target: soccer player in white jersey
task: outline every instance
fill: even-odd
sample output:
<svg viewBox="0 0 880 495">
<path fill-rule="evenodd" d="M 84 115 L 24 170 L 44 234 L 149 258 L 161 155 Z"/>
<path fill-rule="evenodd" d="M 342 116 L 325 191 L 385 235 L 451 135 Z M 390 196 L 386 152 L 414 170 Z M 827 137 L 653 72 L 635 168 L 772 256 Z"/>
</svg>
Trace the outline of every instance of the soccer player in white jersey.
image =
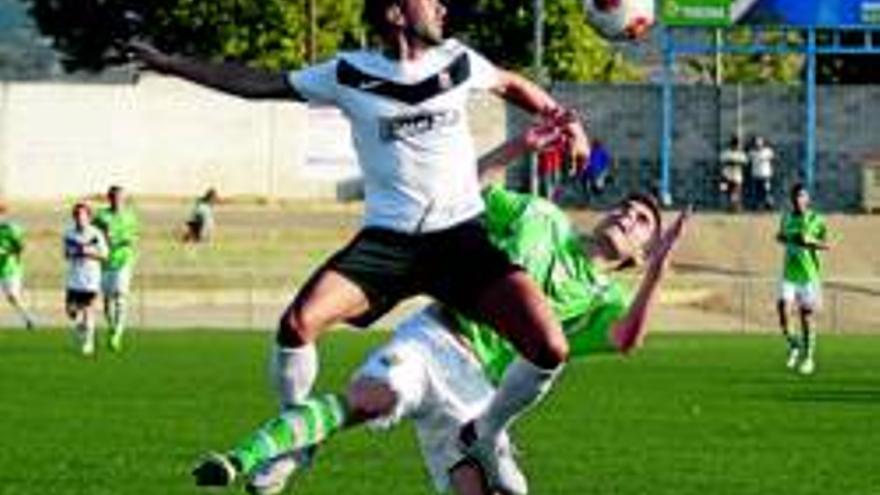
<svg viewBox="0 0 880 495">
<path fill-rule="evenodd" d="M 101 264 L 107 258 L 109 251 L 103 232 L 92 225 L 91 210 L 86 203 L 76 203 L 72 210 L 73 223 L 66 231 L 63 238 L 64 256 L 68 263 L 65 304 L 66 312 L 74 324 L 74 336 L 80 351 L 85 356 L 93 356 L 95 349 L 95 325 L 94 304 L 101 287 Z"/>
<path fill-rule="evenodd" d="M 317 270 L 282 315 L 278 331 L 275 373 L 284 406 L 302 401 L 312 388 L 318 369 L 315 342 L 330 326 L 345 320 L 365 327 L 405 297 L 422 293 L 488 323 L 511 341 L 525 358 L 510 368 L 485 416 L 478 423 L 478 444 L 488 447 L 499 440 L 502 429 L 547 390 L 569 355 L 568 344 L 540 289 L 489 241 L 481 217 L 484 207 L 477 178 L 475 151 L 467 122 L 466 102 L 472 90 L 489 90 L 533 114 L 556 112 L 560 107 L 546 91 L 522 77 L 500 69 L 458 40 L 444 38 L 445 9 L 439 0 L 365 0 L 364 18 L 380 39 L 381 49 L 340 53 L 328 61 L 299 71 L 278 73 L 232 64 L 214 64 L 166 54 L 145 43 L 131 43 L 133 55 L 155 70 L 246 98 L 286 98 L 339 107 L 349 117 L 365 185 L 365 211 L 363 228 L 348 245 Z M 582 124 L 573 121 L 566 126 L 575 163 L 581 163 L 590 150 Z"/>
<path fill-rule="evenodd" d="M 373 352 L 357 374 L 346 395 L 330 394 L 312 396 L 269 422 L 226 454 L 213 454 L 194 471 L 198 484 L 228 486 L 240 473 L 249 476 L 249 491 L 263 495 L 281 492 L 297 458 L 283 456 L 286 452 L 312 449 L 337 431 L 371 420 L 374 426 L 386 427 L 408 418 L 414 421 L 425 461 L 438 493 L 451 489 L 460 494 L 496 492 L 523 494 L 529 490 L 504 437 L 503 448 L 492 453 L 503 479 L 484 480 L 479 470 L 467 463 L 457 444 L 458 432 L 491 401 L 494 385 L 516 358 L 511 345 L 497 336 L 491 328 L 440 305 L 432 305 L 414 313 L 398 326 L 391 341 Z M 543 200 L 491 186 L 484 191 L 487 203 L 487 217 L 491 238 L 547 292 L 555 314 L 562 322 L 575 356 L 605 352 L 629 353 L 642 342 L 648 311 L 670 253 L 680 237 L 687 217 L 683 214 L 662 234 L 656 205 L 649 197 L 633 195 L 597 225 L 587 249 L 563 212 Z M 537 126 L 481 160 L 481 167 L 502 164 L 525 150 L 536 148 L 547 142 L 547 134 Z M 607 275 L 644 258 L 646 270 L 633 299 Z"/>
</svg>

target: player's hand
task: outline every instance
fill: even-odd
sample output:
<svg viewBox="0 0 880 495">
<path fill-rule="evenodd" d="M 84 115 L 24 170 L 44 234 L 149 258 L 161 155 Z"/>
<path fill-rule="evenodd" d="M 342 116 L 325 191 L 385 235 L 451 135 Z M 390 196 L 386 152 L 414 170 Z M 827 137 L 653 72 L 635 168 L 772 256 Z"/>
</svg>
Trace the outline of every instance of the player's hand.
<svg viewBox="0 0 880 495">
<path fill-rule="evenodd" d="M 127 43 L 126 48 L 131 57 L 135 60 L 140 62 L 148 68 L 160 73 L 167 73 L 170 69 L 173 57 L 161 51 L 147 42 L 137 40 L 133 40 Z"/>
<path fill-rule="evenodd" d="M 576 174 L 579 164 L 586 163 L 590 155 L 590 143 L 582 119 L 578 114 L 574 114 L 575 118 L 570 121 L 565 127 L 571 159 L 569 162 L 572 168 L 571 172 Z"/>
<path fill-rule="evenodd" d="M 692 207 L 688 204 L 677 216 L 673 223 L 662 232 L 660 237 L 648 256 L 648 266 L 650 270 L 654 270 L 659 272 L 665 270 L 671 253 L 681 238 L 685 230 L 687 224 L 692 214 Z"/>
</svg>

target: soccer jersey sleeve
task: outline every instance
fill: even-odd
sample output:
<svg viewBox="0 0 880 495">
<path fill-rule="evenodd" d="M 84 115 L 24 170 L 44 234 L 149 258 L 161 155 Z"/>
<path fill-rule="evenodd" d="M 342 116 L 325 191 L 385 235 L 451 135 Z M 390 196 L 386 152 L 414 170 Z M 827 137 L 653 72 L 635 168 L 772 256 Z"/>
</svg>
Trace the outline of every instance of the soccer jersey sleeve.
<svg viewBox="0 0 880 495">
<path fill-rule="evenodd" d="M 298 95 L 313 103 L 330 105 L 336 103 L 338 90 L 337 75 L 338 58 L 334 58 L 328 61 L 299 70 L 288 73 L 287 78 L 289 84 Z"/>
<path fill-rule="evenodd" d="M 496 66 L 482 55 L 469 47 L 463 45 L 468 55 L 470 64 L 471 74 L 470 83 L 473 89 L 488 90 L 497 86 L 499 82 L 499 71 Z"/>
<path fill-rule="evenodd" d="M 529 200 L 528 196 L 510 191 L 498 184 L 491 184 L 483 190 L 483 197 L 485 204 L 485 214 L 488 230 L 491 232 L 497 232 L 512 221 L 521 214 Z"/>
</svg>

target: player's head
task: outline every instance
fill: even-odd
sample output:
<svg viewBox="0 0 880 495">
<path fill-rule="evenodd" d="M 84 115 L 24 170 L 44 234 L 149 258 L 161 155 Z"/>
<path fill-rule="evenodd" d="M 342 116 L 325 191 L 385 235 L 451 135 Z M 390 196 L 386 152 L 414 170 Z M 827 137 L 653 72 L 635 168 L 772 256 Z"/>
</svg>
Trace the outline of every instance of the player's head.
<svg viewBox="0 0 880 495">
<path fill-rule="evenodd" d="M 0 201 L 0 215 L 4 215 L 8 213 L 9 209 L 8 204 L 2 201 Z"/>
<path fill-rule="evenodd" d="M 81 228 L 84 226 L 89 224 L 91 220 L 91 209 L 87 203 L 81 202 L 77 202 L 72 208 L 72 217 L 76 225 Z"/>
<path fill-rule="evenodd" d="M 377 35 L 386 40 L 402 33 L 429 46 L 437 45 L 443 42 L 443 37 L 446 9 L 440 0 L 365 0 L 362 13 L 363 20 Z"/>
<path fill-rule="evenodd" d="M 207 189 L 207 190 L 202 197 L 202 200 L 209 203 L 215 203 L 218 198 L 218 193 L 214 187 Z"/>
<path fill-rule="evenodd" d="M 801 213 L 805 211 L 809 208 L 810 200 L 809 193 L 803 183 L 796 183 L 791 187 L 789 197 L 792 209 L 796 212 Z"/>
<path fill-rule="evenodd" d="M 618 261 L 620 269 L 639 265 L 660 235 L 662 219 L 657 201 L 652 195 L 635 193 L 629 196 L 605 216 L 593 230 L 593 237 L 601 246 L 608 258 Z"/>
<path fill-rule="evenodd" d="M 119 208 L 122 204 L 124 197 L 124 191 L 122 187 L 118 185 L 111 185 L 108 189 L 106 196 L 108 201 L 110 205 L 114 210 Z"/>
</svg>

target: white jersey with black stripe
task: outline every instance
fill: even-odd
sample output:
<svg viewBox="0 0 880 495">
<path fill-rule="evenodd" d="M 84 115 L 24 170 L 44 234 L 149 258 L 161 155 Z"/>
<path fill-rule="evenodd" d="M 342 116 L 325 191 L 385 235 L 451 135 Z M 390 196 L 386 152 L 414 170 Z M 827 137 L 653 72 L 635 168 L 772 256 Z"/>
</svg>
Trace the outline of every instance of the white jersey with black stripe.
<svg viewBox="0 0 880 495">
<path fill-rule="evenodd" d="M 366 199 L 364 225 L 381 227 L 403 232 L 429 232 L 451 227 L 482 212 L 483 206 L 476 170 L 476 154 L 466 112 L 467 99 L 472 91 L 489 89 L 497 85 L 498 71 L 489 61 L 459 41 L 450 39 L 426 52 L 414 62 L 391 59 L 376 51 L 343 52 L 326 62 L 288 74 L 288 80 L 295 92 L 312 103 L 338 106 L 351 121 L 353 138 L 364 177 Z"/>
</svg>

